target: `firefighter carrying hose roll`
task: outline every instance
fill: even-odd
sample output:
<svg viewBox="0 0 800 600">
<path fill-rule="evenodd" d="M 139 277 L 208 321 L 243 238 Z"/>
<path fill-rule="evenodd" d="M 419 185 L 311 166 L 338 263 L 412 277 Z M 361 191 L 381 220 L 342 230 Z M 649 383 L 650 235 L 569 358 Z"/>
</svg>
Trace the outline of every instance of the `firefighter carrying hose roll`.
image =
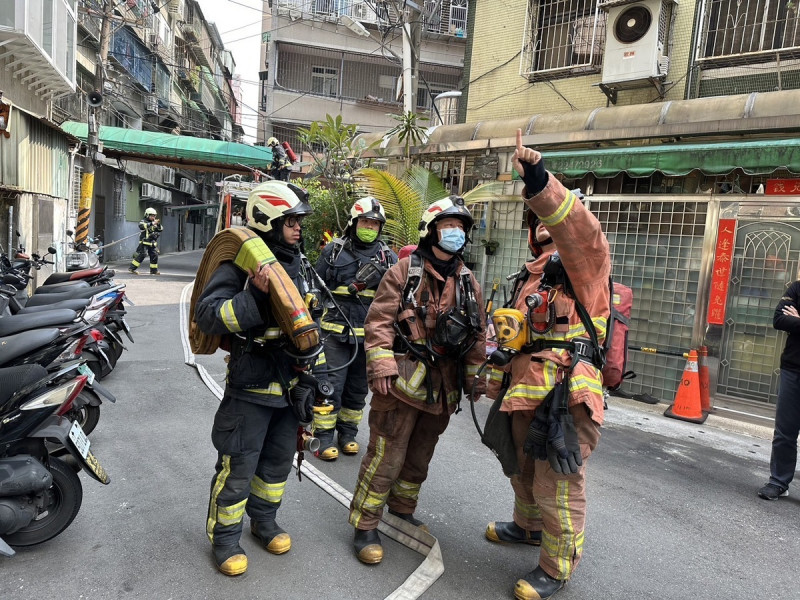
<svg viewBox="0 0 800 600">
<path fill-rule="evenodd" d="M 515 597 L 519 600 L 545 599 L 558 592 L 572 575 L 582 555 L 586 511 L 585 472 L 587 461 L 598 442 L 604 417 L 601 371 L 602 361 L 590 339 L 603 341 L 610 312 L 608 283 L 610 271 L 609 245 L 597 220 L 571 191 L 545 170 L 541 153 L 521 145 L 522 133 L 518 130 L 514 166 L 524 182 L 523 198 L 528 207 L 529 245 L 536 259 L 526 262 L 511 306 L 524 316 L 529 337 L 519 352 L 513 352 L 504 368 L 510 375 L 501 410 L 511 413 L 511 432 L 521 472 L 510 478 L 515 497 L 512 521 L 489 523 L 485 537 L 494 542 L 541 545 L 538 567 L 516 582 Z M 576 304 L 581 303 L 596 334 L 587 331 Z"/>
<path fill-rule="evenodd" d="M 331 371 L 328 378 L 334 389 L 332 413 L 315 415 L 315 435 L 320 442 L 320 448 L 315 456 L 327 461 L 336 460 L 340 449 L 346 455 L 358 454 L 359 448 L 356 438 L 368 392 L 364 343 L 364 322 L 371 303 L 383 275 L 397 260 L 397 255 L 379 238 L 386 219 L 384 210 L 378 199 L 368 196 L 356 201 L 350 211 L 350 219 L 342 238 L 336 238 L 324 247 L 316 265 L 316 270 L 336 299 L 344 314 L 330 308 L 322 318 L 321 327 L 326 334 L 325 353 L 328 367 Z M 356 359 L 348 367 L 332 371 L 352 359 L 354 343 L 357 347 Z M 354 327 L 355 339 L 350 334 L 345 321 Z M 338 437 L 338 449 L 334 442 L 334 432 Z"/>
<path fill-rule="evenodd" d="M 131 264 L 128 271 L 135 274 L 144 259 L 146 254 L 149 254 L 150 262 L 149 266 L 151 275 L 159 275 L 158 264 L 158 255 L 157 242 L 163 228 L 154 208 L 150 207 L 145 209 L 143 218 L 139 223 L 140 234 L 139 239 L 139 244 L 132 258 Z"/>
<path fill-rule="evenodd" d="M 440 435 L 444 432 L 464 393 L 472 392 L 475 376 L 485 357 L 485 325 L 480 287 L 461 257 L 474 221 L 462 198 L 453 196 L 434 203 L 424 212 L 420 227 L 420 242 L 416 251 L 389 269 L 379 285 L 365 322 L 365 344 L 368 378 L 372 394 L 369 416 L 369 444 L 361 465 L 350 508 L 349 522 L 355 529 L 353 542 L 357 559 L 366 564 L 380 563 L 384 555 L 377 527 L 386 504 L 391 513 L 419 527 L 424 526 L 414 515 L 419 494 Z"/>
<path fill-rule="evenodd" d="M 283 554 L 291 548 L 291 537 L 276 523 L 276 513 L 281 504 L 296 447 L 299 423 L 311 422 L 316 393 L 314 379 L 302 372 L 313 359 L 304 362 L 295 355 L 270 306 L 268 295 L 271 268 L 266 264 L 256 272 L 246 272 L 229 260 L 220 264 L 208 281 L 195 306 L 195 323 L 207 334 L 225 336 L 230 349 L 224 397 L 215 416 L 211 439 L 218 453 L 211 489 L 206 531 L 211 542 L 214 560 L 221 573 L 231 576 L 242 574 L 247 570 L 247 557 L 239 544 L 245 511 L 250 518 L 252 534 L 267 551 L 273 554 Z M 248 227 L 259 234 L 304 298 L 314 293 L 314 278 L 310 264 L 300 251 L 302 219 L 312 212 L 306 191 L 292 184 L 270 181 L 253 188 L 247 202 Z M 319 355 L 315 367 L 324 365 L 324 355 Z"/>
</svg>

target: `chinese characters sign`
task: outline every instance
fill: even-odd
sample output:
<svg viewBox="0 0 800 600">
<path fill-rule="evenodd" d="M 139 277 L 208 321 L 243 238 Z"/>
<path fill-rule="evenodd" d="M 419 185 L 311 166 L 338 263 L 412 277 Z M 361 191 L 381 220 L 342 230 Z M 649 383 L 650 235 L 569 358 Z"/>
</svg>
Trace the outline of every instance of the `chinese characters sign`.
<svg viewBox="0 0 800 600">
<path fill-rule="evenodd" d="M 766 182 L 765 193 L 767 195 L 800 195 L 800 179 L 771 179 Z"/>
<path fill-rule="evenodd" d="M 713 266 L 707 318 L 708 324 L 722 325 L 724 323 L 727 295 L 729 285 L 734 248 L 736 225 L 736 219 L 719 219 L 718 236 Z"/>
</svg>

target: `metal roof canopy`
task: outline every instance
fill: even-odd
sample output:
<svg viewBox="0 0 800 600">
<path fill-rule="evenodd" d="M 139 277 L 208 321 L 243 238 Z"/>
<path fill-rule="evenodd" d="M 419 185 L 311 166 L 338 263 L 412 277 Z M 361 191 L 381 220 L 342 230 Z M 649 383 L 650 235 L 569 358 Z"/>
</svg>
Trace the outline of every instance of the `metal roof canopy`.
<svg viewBox="0 0 800 600">
<path fill-rule="evenodd" d="M 500 120 L 465 123 L 429 128 L 429 143 L 411 148 L 412 157 L 424 160 L 430 155 L 455 154 L 477 154 L 514 151 L 516 128 L 523 131 L 523 144 L 543 151 L 549 169 L 575 178 L 590 172 L 603 177 L 625 171 L 634 176 L 646 176 L 656 171 L 671 175 L 683 175 L 695 169 L 711 174 L 719 174 L 742 168 L 749 174 L 765 174 L 782 167 L 798 172 L 797 136 L 800 131 L 800 90 L 779 91 L 595 109 L 565 113 L 543 113 Z M 379 142 L 378 146 L 366 152 L 365 157 L 402 157 L 405 148 L 396 135 L 389 138 L 383 131 L 358 136 L 367 144 Z M 753 140 L 754 136 L 772 139 Z M 775 139 L 789 136 L 788 140 Z"/>
<path fill-rule="evenodd" d="M 638 146 L 610 149 L 543 152 L 546 168 L 552 172 L 575 178 L 591 173 L 598 177 L 612 177 L 623 171 L 633 177 L 647 177 L 658 171 L 668 176 L 684 176 L 697 169 L 707 175 L 724 175 L 738 168 L 748 175 L 765 175 L 782 168 L 794 173 L 800 173 L 800 138 L 779 140 L 738 141 L 700 144 L 666 144 L 655 146 Z"/>
<path fill-rule="evenodd" d="M 106 126 L 101 126 L 99 140 L 104 146 L 103 153 L 112 158 L 126 158 L 142 162 L 193 170 L 249 174 L 252 169 L 265 170 L 272 160 L 271 148 L 231 142 Z M 69 121 L 60 125 L 63 130 L 85 142 L 87 138 L 88 124 Z"/>
</svg>

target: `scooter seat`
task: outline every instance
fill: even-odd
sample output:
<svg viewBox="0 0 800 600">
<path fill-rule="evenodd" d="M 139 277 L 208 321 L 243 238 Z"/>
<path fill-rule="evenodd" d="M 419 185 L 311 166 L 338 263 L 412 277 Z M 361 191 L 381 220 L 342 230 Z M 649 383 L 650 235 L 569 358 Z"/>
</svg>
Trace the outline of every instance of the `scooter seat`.
<svg viewBox="0 0 800 600">
<path fill-rule="evenodd" d="M 19 390 L 38 381 L 44 380 L 48 375 L 47 369 L 37 364 L 30 364 L 4 368 L 0 368 L 0 408 Z"/>
<path fill-rule="evenodd" d="M 29 314 L 8 316 L 0 318 L 0 336 L 8 336 L 26 331 L 56 326 L 69 325 L 77 318 L 77 311 L 66 309 L 58 309 Z"/>
<path fill-rule="evenodd" d="M 47 294 L 38 294 L 31 297 L 26 303 L 26 307 L 40 306 L 71 299 L 86 298 L 90 298 L 95 295 L 103 292 L 111 288 L 111 284 L 97 286 L 92 286 L 68 292 Z"/>
<path fill-rule="evenodd" d="M 69 281 L 76 281 L 97 276 L 102 273 L 105 267 L 95 267 L 97 268 L 86 269 L 69 272 L 54 272 L 44 281 L 43 285 L 47 285 Z"/>
<path fill-rule="evenodd" d="M 51 311 L 57 309 L 68 309 L 80 312 L 90 304 L 90 299 L 77 299 L 65 300 L 51 304 L 47 304 L 39 306 L 27 307 L 29 306 L 24 307 L 15 313 L 16 315 L 31 314 L 46 311 Z"/>
<path fill-rule="evenodd" d="M 59 329 L 55 328 L 46 328 L 27 331 L 13 335 L 0 338 L 0 348 L 2 348 L 2 353 L 0 353 L 0 363 L 6 364 L 19 357 L 34 351 L 50 344 L 59 337 L 60 333 Z"/>
<path fill-rule="evenodd" d="M 48 284 L 40 286 L 34 291 L 34 294 L 44 294 L 55 293 L 70 292 L 79 289 L 84 289 L 92 286 L 86 281 L 68 281 L 66 282 L 52 284 Z"/>
</svg>

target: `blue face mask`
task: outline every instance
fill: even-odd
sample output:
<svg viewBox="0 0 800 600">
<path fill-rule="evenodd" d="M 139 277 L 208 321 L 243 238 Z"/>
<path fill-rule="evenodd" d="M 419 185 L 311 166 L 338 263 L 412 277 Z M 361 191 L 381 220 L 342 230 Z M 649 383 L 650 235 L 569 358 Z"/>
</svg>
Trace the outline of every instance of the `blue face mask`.
<svg viewBox="0 0 800 600">
<path fill-rule="evenodd" d="M 463 230 L 456 228 L 448 228 L 440 231 L 440 238 L 439 247 L 443 250 L 450 253 L 456 253 L 464 247 L 466 239 L 465 233 Z"/>
</svg>

